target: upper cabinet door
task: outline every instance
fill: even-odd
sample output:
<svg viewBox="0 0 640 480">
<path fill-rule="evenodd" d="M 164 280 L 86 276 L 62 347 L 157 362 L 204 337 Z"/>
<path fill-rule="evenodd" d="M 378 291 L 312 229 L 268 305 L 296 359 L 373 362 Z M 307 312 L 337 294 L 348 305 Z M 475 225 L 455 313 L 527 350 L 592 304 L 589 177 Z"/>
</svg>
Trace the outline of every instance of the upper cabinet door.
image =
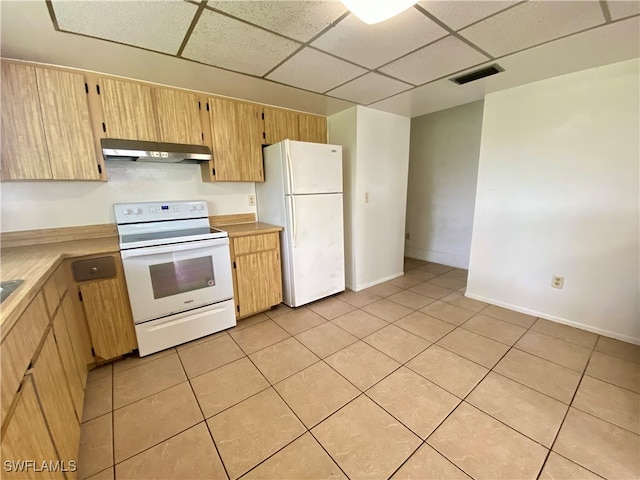
<svg viewBox="0 0 640 480">
<path fill-rule="evenodd" d="M 99 84 L 101 88 L 101 100 L 106 128 L 106 137 L 111 138 L 150 141 L 159 141 L 159 137 L 153 100 L 152 86 L 104 78 L 99 78 Z"/>
<path fill-rule="evenodd" d="M 60 180 L 100 180 L 93 140 L 85 80 L 82 75 L 56 70 L 36 68 L 36 75 L 41 108 L 49 158 L 53 179 Z"/>
<path fill-rule="evenodd" d="M 1 113 L 2 136 L 1 141 L 1 179 L 6 180 L 18 180 L 51 179 L 52 175 L 48 155 L 42 117 L 39 100 L 35 69 L 31 66 L 2 62 L 1 75 L 2 104 Z"/>
<path fill-rule="evenodd" d="M 199 109 L 199 98 L 196 94 L 175 90 L 163 88 L 154 88 L 154 93 L 157 111 L 157 118 L 160 137 L 161 141 L 173 143 L 193 144 L 200 145 L 203 141 L 203 132 L 200 120 Z"/>
<path fill-rule="evenodd" d="M 262 153 L 263 130 L 262 125 L 262 107 L 258 105 L 221 98 L 209 98 L 209 108 L 212 135 L 213 157 L 216 173 L 216 181 L 264 181 Z"/>
<path fill-rule="evenodd" d="M 267 144 L 274 144 L 286 139 L 295 140 L 300 140 L 298 121 L 299 114 L 295 112 L 291 111 L 265 107 L 264 110 L 264 122 Z"/>
<path fill-rule="evenodd" d="M 311 115 L 299 114 L 299 130 L 300 140 L 302 141 L 318 143 L 327 143 L 327 122 L 326 117 Z"/>
</svg>

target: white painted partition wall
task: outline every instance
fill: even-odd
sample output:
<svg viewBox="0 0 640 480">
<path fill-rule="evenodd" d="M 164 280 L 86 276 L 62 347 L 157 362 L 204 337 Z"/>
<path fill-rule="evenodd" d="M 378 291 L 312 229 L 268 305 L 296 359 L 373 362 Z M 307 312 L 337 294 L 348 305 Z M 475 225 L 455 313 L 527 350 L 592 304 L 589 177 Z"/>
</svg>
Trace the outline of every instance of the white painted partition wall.
<svg viewBox="0 0 640 480">
<path fill-rule="evenodd" d="M 639 60 L 632 60 L 567 75 L 488 95 L 485 99 L 474 223 L 473 228 L 467 296 L 635 343 L 640 343 L 640 242 L 639 238 L 640 88 Z M 553 274 L 565 276 L 564 289 L 551 288 Z"/>
<path fill-rule="evenodd" d="M 394 278 L 403 275 L 404 241 L 410 125 L 410 118 L 358 106 L 328 117 L 328 131 L 329 143 L 343 145 L 345 221 L 345 247 L 346 283 L 348 288 L 357 291 Z"/>
</svg>

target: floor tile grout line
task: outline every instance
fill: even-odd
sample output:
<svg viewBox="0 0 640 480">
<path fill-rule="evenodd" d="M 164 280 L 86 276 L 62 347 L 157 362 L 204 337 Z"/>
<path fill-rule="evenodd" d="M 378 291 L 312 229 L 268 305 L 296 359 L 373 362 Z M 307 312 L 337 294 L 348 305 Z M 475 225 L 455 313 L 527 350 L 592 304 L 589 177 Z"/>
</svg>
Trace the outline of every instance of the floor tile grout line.
<svg viewBox="0 0 640 480">
<path fill-rule="evenodd" d="M 553 439 L 553 440 L 539 472 L 537 477 L 538 479 L 550 455 L 554 448 L 561 431 L 565 423 L 565 422 L 582 382 L 589 363 L 595 349 L 598 339 L 597 337 L 595 342 L 594 342 L 589 359 L 581 376 L 575 389 L 568 407 L 563 417 L 557 432 Z M 570 460 L 579 465 L 582 466 L 580 463 Z"/>
<path fill-rule="evenodd" d="M 617 387 L 628 392 L 638 395 L 640 395 L 640 391 L 635 391 L 620 385 L 616 384 L 604 379 L 595 376 L 586 372 L 586 368 L 585 366 L 584 376 L 586 376 L 590 378 L 595 379 L 602 382 L 612 386 Z"/>
<path fill-rule="evenodd" d="M 211 439 L 221 464 L 222 464 L 225 474 L 228 480 L 232 477 L 229 474 L 227 467 L 223 459 L 212 432 L 210 427 L 206 419 L 205 418 L 204 423 L 205 427 L 207 430 Z M 116 480 L 118 479 L 113 479 Z"/>
</svg>

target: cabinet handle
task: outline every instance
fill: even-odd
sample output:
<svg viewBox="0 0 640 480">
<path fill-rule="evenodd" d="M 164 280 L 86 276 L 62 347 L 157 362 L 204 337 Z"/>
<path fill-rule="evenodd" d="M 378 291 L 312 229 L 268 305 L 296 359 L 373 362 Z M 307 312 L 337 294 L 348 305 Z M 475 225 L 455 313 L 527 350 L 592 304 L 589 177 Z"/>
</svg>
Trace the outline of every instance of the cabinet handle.
<svg viewBox="0 0 640 480">
<path fill-rule="evenodd" d="M 91 267 L 90 270 L 91 273 L 96 273 L 98 272 L 98 268 L 96 267 Z"/>
</svg>

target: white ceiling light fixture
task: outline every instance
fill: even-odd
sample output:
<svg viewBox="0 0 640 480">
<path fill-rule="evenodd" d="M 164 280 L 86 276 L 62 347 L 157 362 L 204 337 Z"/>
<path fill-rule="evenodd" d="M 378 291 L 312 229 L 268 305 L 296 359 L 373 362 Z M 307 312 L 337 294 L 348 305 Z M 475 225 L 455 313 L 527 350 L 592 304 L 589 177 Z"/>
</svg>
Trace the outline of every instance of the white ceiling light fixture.
<svg viewBox="0 0 640 480">
<path fill-rule="evenodd" d="M 393 17 L 408 9 L 415 4 L 418 0 L 340 0 L 349 10 L 352 13 L 365 23 L 370 24 L 375 24 Z"/>
</svg>

